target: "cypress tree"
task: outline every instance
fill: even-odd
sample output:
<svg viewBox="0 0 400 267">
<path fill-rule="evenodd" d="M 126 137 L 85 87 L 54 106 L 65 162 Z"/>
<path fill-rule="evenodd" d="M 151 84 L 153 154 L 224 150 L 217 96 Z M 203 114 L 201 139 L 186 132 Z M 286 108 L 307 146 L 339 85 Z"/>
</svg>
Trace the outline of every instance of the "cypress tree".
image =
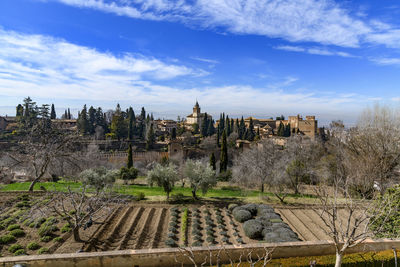
<svg viewBox="0 0 400 267">
<path fill-rule="evenodd" d="M 151 114 L 150 119 L 152 121 L 154 121 L 154 117 L 152 112 Z"/>
<path fill-rule="evenodd" d="M 221 150 L 220 157 L 220 173 L 223 172 L 225 172 L 227 170 L 228 160 L 227 141 L 226 131 L 223 131 L 222 138 Z"/>
<path fill-rule="evenodd" d="M 214 135 L 215 133 L 214 120 L 210 119 L 209 121 L 208 119 L 208 124 L 207 135 L 210 136 Z"/>
<path fill-rule="evenodd" d="M 68 108 L 68 118 L 69 120 L 72 119 L 71 113 L 70 112 L 70 108 Z"/>
<path fill-rule="evenodd" d="M 234 131 L 234 120 L 232 117 L 230 125 L 230 133 L 233 133 Z"/>
<path fill-rule="evenodd" d="M 242 116 L 239 126 L 239 139 L 243 140 L 244 138 L 245 140 L 245 136 L 246 128 L 243 116 Z"/>
<path fill-rule="evenodd" d="M 141 111 L 140 118 L 142 121 L 145 120 L 146 116 L 146 112 L 144 107 L 142 107 Z"/>
<path fill-rule="evenodd" d="M 235 122 L 234 128 L 235 132 L 239 135 L 239 119 L 237 118 Z M 240 137 L 239 138 L 240 140 Z"/>
<path fill-rule="evenodd" d="M 176 133 L 177 135 L 176 130 L 176 128 L 172 128 L 171 136 L 171 140 L 175 140 L 176 138 Z"/>
<path fill-rule="evenodd" d="M 219 148 L 220 144 L 220 124 L 218 124 L 217 131 L 217 145 Z"/>
<path fill-rule="evenodd" d="M 68 119 L 68 114 L 66 109 L 64 115 L 63 119 Z"/>
<path fill-rule="evenodd" d="M 24 112 L 24 109 L 22 105 L 21 104 L 18 104 L 17 108 L 16 106 L 16 117 L 22 117 Z"/>
<path fill-rule="evenodd" d="M 153 129 L 153 123 L 152 125 L 151 123 L 150 128 L 147 134 L 146 146 L 146 150 L 148 150 L 152 149 L 155 142 L 154 130 Z"/>
<path fill-rule="evenodd" d="M 208 125 L 209 127 L 208 123 L 209 119 L 208 121 L 208 116 L 206 112 L 204 115 L 204 120 L 202 122 L 201 127 L 201 131 L 200 131 L 202 136 L 208 136 Z"/>
<path fill-rule="evenodd" d="M 284 136 L 286 137 L 290 137 L 291 133 L 291 128 L 289 123 L 285 128 L 284 131 Z"/>
<path fill-rule="evenodd" d="M 133 158 L 132 145 L 133 144 L 129 143 L 128 152 L 127 167 L 128 169 L 132 167 L 133 167 Z"/>
<path fill-rule="evenodd" d="M 252 141 L 254 140 L 255 135 L 253 121 L 252 117 L 250 117 L 250 119 L 248 131 L 247 140 Z"/>
<path fill-rule="evenodd" d="M 282 122 L 280 122 L 277 132 L 277 135 L 280 136 L 284 136 L 284 126 Z"/>
<path fill-rule="evenodd" d="M 226 121 L 225 126 L 226 124 L 225 128 L 226 127 L 227 136 L 229 136 L 231 132 L 230 123 L 229 117 L 227 114 L 226 119 Z"/>
<path fill-rule="evenodd" d="M 259 140 L 261 136 L 260 135 L 260 127 L 258 127 L 257 130 L 256 138 Z"/>
<path fill-rule="evenodd" d="M 55 108 L 53 103 L 51 106 L 50 120 L 51 119 L 56 119 L 56 113 Z"/>
<path fill-rule="evenodd" d="M 132 107 L 129 107 L 128 114 L 128 139 L 131 140 L 133 139 L 134 131 L 134 112 Z"/>
<path fill-rule="evenodd" d="M 90 134 L 94 134 L 95 133 L 96 121 L 96 111 L 92 105 L 89 109 L 89 119 L 88 117 L 89 123 L 89 132 Z"/>
<path fill-rule="evenodd" d="M 216 159 L 214 154 L 213 152 L 210 156 L 210 166 L 215 172 L 216 168 Z"/>
</svg>

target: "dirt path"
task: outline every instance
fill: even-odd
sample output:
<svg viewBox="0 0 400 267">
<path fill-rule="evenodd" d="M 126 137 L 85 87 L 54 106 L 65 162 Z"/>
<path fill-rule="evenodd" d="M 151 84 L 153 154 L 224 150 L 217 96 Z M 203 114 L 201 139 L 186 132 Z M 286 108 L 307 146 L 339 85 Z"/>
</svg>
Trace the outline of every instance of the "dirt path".
<svg viewBox="0 0 400 267">
<path fill-rule="evenodd" d="M 110 235 L 104 240 L 102 246 L 101 244 L 102 251 L 113 250 L 117 249 L 120 243 L 124 237 L 124 234 L 128 231 L 126 223 L 130 216 L 132 216 L 134 208 L 132 207 L 128 207 L 124 209 L 123 214 L 117 222 L 116 225 Z"/>
<path fill-rule="evenodd" d="M 313 228 L 314 231 L 320 239 L 321 240 L 329 240 L 331 239 L 328 233 L 330 231 L 329 230 L 318 214 L 315 211 L 311 210 L 303 210 L 304 213 L 309 219 L 311 221 L 315 227 L 316 228 Z"/>
<path fill-rule="evenodd" d="M 292 229 L 294 231 L 298 234 L 301 239 L 305 241 L 309 241 L 316 240 L 315 237 L 309 229 L 295 216 L 291 210 L 285 209 L 276 209 L 276 213 L 277 211 L 280 215 L 281 213 L 282 218 Z"/>
<path fill-rule="evenodd" d="M 329 236 L 322 229 L 319 224 L 317 220 L 313 219 L 312 219 L 306 214 L 307 210 L 299 209 L 298 210 L 294 210 L 292 211 L 303 224 L 307 226 L 310 231 L 311 231 L 315 238 L 315 240 L 328 240 Z"/>
<path fill-rule="evenodd" d="M 117 221 L 119 220 L 122 213 L 123 208 L 120 206 L 115 209 L 110 218 L 102 225 L 94 235 L 94 236 L 88 245 L 83 246 L 83 250 L 87 252 L 92 251 L 101 251 L 101 250 L 98 246 L 101 244 L 102 240 L 106 240 L 107 235 L 108 236 L 110 229 L 111 231 L 113 227 L 115 227 Z"/>
<path fill-rule="evenodd" d="M 155 233 L 157 229 L 153 229 L 155 225 L 153 222 L 153 218 L 156 210 L 155 208 L 151 208 L 147 214 L 147 216 L 144 222 L 143 221 L 141 222 L 145 224 L 140 228 L 142 228 L 138 239 L 135 248 L 136 249 L 146 248 L 150 243 L 151 245 L 150 241 L 152 234 L 152 232 Z"/>
<path fill-rule="evenodd" d="M 155 236 L 152 243 L 151 247 L 154 248 L 160 247 L 165 241 L 165 233 L 167 232 L 168 226 L 168 220 L 167 220 L 169 213 L 168 209 L 164 208 L 161 208 L 161 211 L 159 216 L 159 220 L 156 231 Z"/>
<path fill-rule="evenodd" d="M 138 223 L 144 210 L 143 206 L 139 208 L 137 208 L 135 213 L 127 223 L 128 223 L 128 229 L 124 236 L 124 237 L 119 245 L 118 250 L 122 250 L 125 249 L 128 242 L 131 238 L 136 226 Z"/>
</svg>

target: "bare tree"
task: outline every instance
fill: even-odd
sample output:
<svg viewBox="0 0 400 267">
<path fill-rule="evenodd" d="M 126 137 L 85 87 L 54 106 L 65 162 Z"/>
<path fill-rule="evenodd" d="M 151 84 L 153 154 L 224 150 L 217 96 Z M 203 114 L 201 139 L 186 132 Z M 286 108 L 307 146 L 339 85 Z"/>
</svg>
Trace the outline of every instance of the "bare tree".
<svg viewBox="0 0 400 267">
<path fill-rule="evenodd" d="M 259 187 L 261 192 L 264 192 L 264 185 L 272 180 L 274 173 L 274 167 L 280 159 L 282 152 L 280 148 L 274 144 L 274 142 L 270 139 L 264 139 L 259 143 L 255 146 L 250 149 L 245 151 L 238 156 L 234 161 L 234 165 L 233 170 L 234 181 L 240 184 L 250 187 L 256 186 Z"/>
<path fill-rule="evenodd" d="M 395 210 L 392 204 L 392 199 L 388 198 L 382 198 L 381 201 L 375 201 L 368 199 L 366 195 L 358 195 L 357 199 L 352 192 L 352 183 L 354 168 L 358 168 L 359 161 L 355 158 L 352 150 L 348 146 L 350 140 L 348 138 L 345 143 L 339 138 L 331 136 L 328 145 L 328 155 L 322 160 L 323 166 L 319 173 L 322 178 L 316 189 L 316 193 L 321 206 L 315 210 L 329 230 L 327 233 L 332 239 L 335 245 L 336 251 L 336 267 L 342 266 L 341 265 L 343 255 L 347 249 L 362 243 L 365 239 L 374 237 L 374 233 L 379 232 Z M 373 231 L 370 226 L 374 225 Z"/>
<path fill-rule="evenodd" d="M 79 188 L 75 189 L 67 188 L 67 192 L 62 192 L 54 190 L 47 192 L 47 200 L 44 205 L 42 202 L 32 207 L 31 213 L 35 213 L 39 212 L 45 216 L 49 216 L 56 214 L 66 220 L 72 229 L 73 237 L 76 242 L 82 242 L 79 230 L 82 228 L 86 229 L 99 220 L 99 219 L 104 218 L 112 211 L 112 207 L 115 205 L 123 202 L 123 197 L 114 194 L 111 188 L 105 187 L 101 190 L 97 190 L 93 194 L 90 186 L 86 184 Z"/>
<path fill-rule="evenodd" d="M 358 163 L 351 174 L 351 181 L 358 189 L 363 194 L 369 194 L 373 191 L 374 183 L 378 183 L 376 187 L 382 195 L 387 187 L 399 181 L 398 169 L 400 162 L 400 118 L 397 112 L 390 108 L 377 105 L 373 109 L 367 108 L 363 113 L 358 122 L 357 127 L 348 132 L 346 143 L 350 158 L 354 163 Z"/>
<path fill-rule="evenodd" d="M 284 151 L 284 155 L 283 160 L 287 162 L 286 168 L 286 174 L 288 175 L 283 175 L 282 178 L 287 178 L 288 182 L 287 185 L 292 189 L 295 194 L 299 194 L 301 184 L 310 182 L 312 177 L 313 173 L 314 164 L 320 153 L 318 143 L 305 136 L 297 135 L 297 134 L 288 138 Z"/>
<path fill-rule="evenodd" d="M 75 134 L 67 133 L 61 130 L 45 121 L 40 120 L 36 124 L 35 123 L 20 142 L 16 151 L 10 152 L 10 154 L 17 163 L 14 167 L 26 166 L 31 176 L 33 176 L 29 191 L 33 191 L 34 186 L 38 182 L 47 174 L 48 174 L 51 167 L 61 166 L 58 163 L 77 165 L 73 158 L 74 150 L 73 146 L 76 139 Z"/>
<path fill-rule="evenodd" d="M 182 247 L 178 248 L 179 252 L 178 254 L 175 254 L 175 261 L 181 264 L 181 266 L 186 266 L 188 260 L 194 267 L 201 266 L 222 266 L 222 264 L 228 264 L 232 267 L 238 267 L 247 262 L 250 267 L 259 266 L 265 267 L 271 261 L 274 248 L 270 248 L 264 247 L 257 250 L 253 248 L 245 248 L 241 249 L 239 254 L 231 252 L 225 246 L 221 246 L 216 249 L 211 249 L 207 246 L 207 254 L 201 251 L 197 252 L 190 247 Z"/>
</svg>

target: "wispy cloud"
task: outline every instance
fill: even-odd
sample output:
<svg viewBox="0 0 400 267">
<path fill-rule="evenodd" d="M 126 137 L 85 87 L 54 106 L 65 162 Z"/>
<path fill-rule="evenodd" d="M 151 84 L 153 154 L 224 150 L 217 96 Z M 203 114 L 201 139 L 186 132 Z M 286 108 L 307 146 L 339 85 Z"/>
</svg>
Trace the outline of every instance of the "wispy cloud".
<svg viewBox="0 0 400 267">
<path fill-rule="evenodd" d="M 370 58 L 370 62 L 371 61 L 379 65 L 399 65 L 400 67 L 400 58 L 380 57 L 382 58 Z"/>
<path fill-rule="evenodd" d="M 199 57 L 191 57 L 191 59 L 207 63 L 214 64 L 219 64 L 220 62 L 216 60 L 212 59 L 208 59 Z"/>
<path fill-rule="evenodd" d="M 176 21 L 192 27 L 213 28 L 221 28 L 231 33 L 240 34 L 252 34 L 283 38 L 292 42 L 305 41 L 348 47 L 358 47 L 366 35 L 373 33 L 373 27 L 358 17 L 352 16 L 350 12 L 337 3 L 331 0 L 294 0 L 290 1 L 272 0 L 232 0 L 228 1 L 210 0 L 200 0 L 196 1 L 184 0 L 177 1 L 161 0 L 138 0 L 134 1 L 118 0 L 51 0 L 82 8 L 91 8 L 105 12 L 139 19 Z"/>
<path fill-rule="evenodd" d="M 330 50 L 325 48 L 321 48 L 317 47 L 307 48 L 299 46 L 295 46 L 284 45 L 280 46 L 274 47 L 275 49 L 288 51 L 295 52 L 301 52 L 315 55 L 330 56 L 352 57 L 356 57 L 346 52 Z"/>
</svg>

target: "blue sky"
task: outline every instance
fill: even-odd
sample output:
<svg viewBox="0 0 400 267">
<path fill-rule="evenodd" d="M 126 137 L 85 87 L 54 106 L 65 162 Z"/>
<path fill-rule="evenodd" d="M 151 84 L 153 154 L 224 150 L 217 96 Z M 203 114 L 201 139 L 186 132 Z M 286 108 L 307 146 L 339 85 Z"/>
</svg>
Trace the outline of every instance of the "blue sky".
<svg viewBox="0 0 400 267">
<path fill-rule="evenodd" d="M 137 110 L 144 106 L 157 117 L 174 118 L 187 115 L 197 98 L 203 110 L 216 115 L 224 111 L 232 116 L 251 115 L 262 117 L 302 114 L 315 114 L 323 125 L 334 119 L 340 119 L 353 124 L 362 108 L 378 102 L 398 107 L 400 97 L 400 3 L 394 1 L 266 0 L 176 0 L 0 0 L 0 114 L 14 115 L 16 105 L 29 95 L 39 103 L 55 103 L 59 115 L 66 106 L 76 112 L 84 104 L 113 108 L 119 102 L 124 108 L 131 105 Z"/>
</svg>

